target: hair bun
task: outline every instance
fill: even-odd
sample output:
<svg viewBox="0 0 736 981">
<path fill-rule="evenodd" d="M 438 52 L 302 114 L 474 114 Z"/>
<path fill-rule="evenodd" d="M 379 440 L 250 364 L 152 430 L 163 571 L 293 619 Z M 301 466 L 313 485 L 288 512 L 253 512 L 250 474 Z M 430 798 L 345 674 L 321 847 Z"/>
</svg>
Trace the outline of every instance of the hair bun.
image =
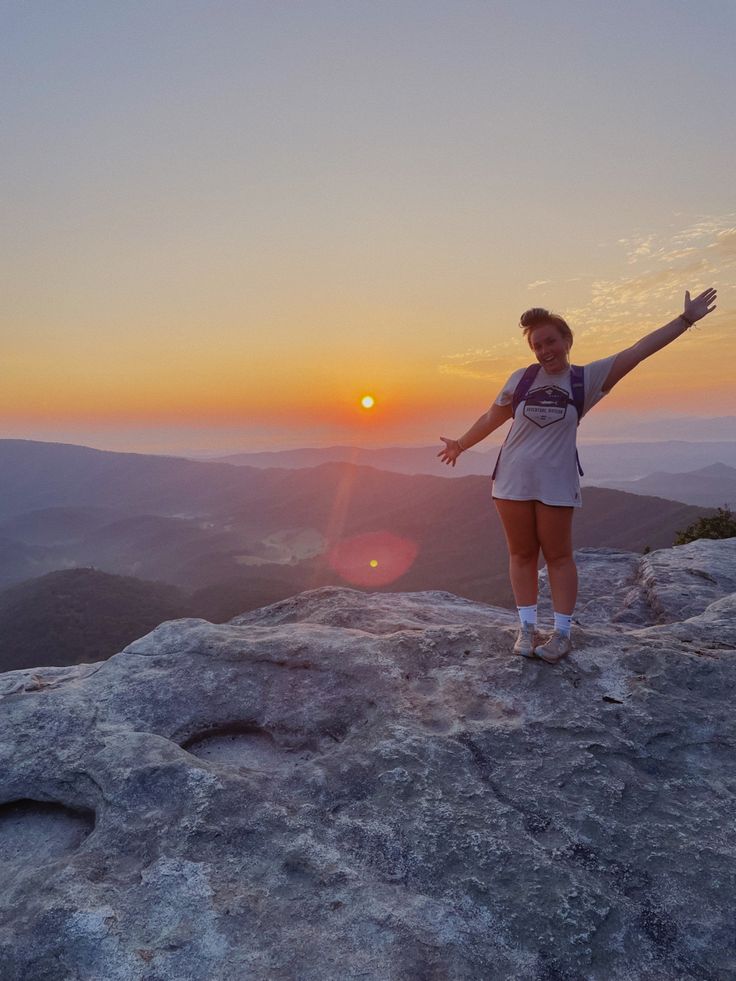
<svg viewBox="0 0 736 981">
<path fill-rule="evenodd" d="M 520 322 L 520 326 L 525 328 L 531 326 L 532 324 L 541 320 L 548 319 L 550 316 L 549 311 L 543 308 L 533 308 L 526 311 L 521 315 Z"/>
</svg>

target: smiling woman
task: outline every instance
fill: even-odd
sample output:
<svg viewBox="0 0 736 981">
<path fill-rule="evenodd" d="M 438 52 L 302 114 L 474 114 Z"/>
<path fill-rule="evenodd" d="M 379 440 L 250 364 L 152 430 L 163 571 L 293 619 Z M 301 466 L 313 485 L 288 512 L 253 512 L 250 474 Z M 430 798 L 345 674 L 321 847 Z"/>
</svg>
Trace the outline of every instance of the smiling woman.
<svg viewBox="0 0 736 981">
<path fill-rule="evenodd" d="M 564 319 L 548 312 L 542 308 L 535 308 L 522 315 L 520 324 L 524 329 L 524 335 L 538 360 L 548 372 L 557 373 L 566 370 L 568 353 L 573 343 L 572 331 Z"/>
<path fill-rule="evenodd" d="M 540 307 L 527 310 L 519 321 L 537 363 L 513 372 L 490 408 L 458 441 L 441 437 L 446 445 L 437 456 L 454 466 L 457 456 L 513 417 L 513 423 L 502 446 L 494 470 L 492 495 L 503 526 L 509 550 L 509 574 L 520 617 L 520 629 L 514 648 L 515 653 L 555 663 L 571 650 L 571 622 L 577 596 L 577 573 L 572 546 L 572 519 L 575 508 L 582 507 L 579 478 L 582 474 L 576 448 L 577 429 L 582 417 L 640 362 L 676 339 L 697 321 L 715 309 L 716 290 L 710 287 L 692 301 L 688 290 L 685 294 L 684 312 L 673 321 L 648 334 L 624 351 L 584 365 L 570 365 L 569 352 L 573 342 L 572 332 L 564 319 Z M 544 644 L 536 634 L 539 549 L 546 560 L 554 608 L 554 632 Z"/>
</svg>

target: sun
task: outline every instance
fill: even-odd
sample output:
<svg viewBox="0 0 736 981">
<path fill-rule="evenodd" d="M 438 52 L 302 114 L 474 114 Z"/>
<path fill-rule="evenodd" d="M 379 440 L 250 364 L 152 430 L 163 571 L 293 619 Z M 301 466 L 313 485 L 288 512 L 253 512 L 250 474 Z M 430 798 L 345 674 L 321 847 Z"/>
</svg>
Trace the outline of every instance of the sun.
<svg viewBox="0 0 736 981">
<path fill-rule="evenodd" d="M 361 404 L 363 408 L 368 409 L 373 408 L 375 404 L 375 399 L 370 395 L 366 395 L 361 398 Z"/>
</svg>

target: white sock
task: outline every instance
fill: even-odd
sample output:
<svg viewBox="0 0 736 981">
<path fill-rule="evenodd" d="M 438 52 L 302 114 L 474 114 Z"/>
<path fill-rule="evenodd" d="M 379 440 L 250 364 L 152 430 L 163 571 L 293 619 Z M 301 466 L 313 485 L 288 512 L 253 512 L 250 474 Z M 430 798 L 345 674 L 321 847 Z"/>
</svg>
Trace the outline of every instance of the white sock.
<svg viewBox="0 0 736 981">
<path fill-rule="evenodd" d="M 569 636 L 571 631 L 572 614 L 568 615 L 559 613 L 555 611 L 554 614 L 554 630 L 560 632 L 566 636 Z"/>
<path fill-rule="evenodd" d="M 527 624 L 536 625 L 537 619 L 537 603 L 527 606 L 517 606 L 518 613 L 522 624 Z"/>
</svg>

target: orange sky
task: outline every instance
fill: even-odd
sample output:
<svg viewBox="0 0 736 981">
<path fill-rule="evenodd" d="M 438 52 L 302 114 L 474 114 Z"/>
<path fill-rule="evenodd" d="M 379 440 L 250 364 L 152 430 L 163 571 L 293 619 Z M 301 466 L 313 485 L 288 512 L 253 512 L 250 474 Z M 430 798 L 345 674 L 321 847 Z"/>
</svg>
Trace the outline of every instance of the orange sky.
<svg viewBox="0 0 736 981">
<path fill-rule="evenodd" d="M 369 428 L 400 432 L 404 424 L 485 410 L 511 371 L 533 359 L 510 310 L 506 321 L 483 324 L 480 311 L 458 328 L 449 323 L 428 324 L 426 338 L 403 335 L 398 325 L 376 337 L 367 323 L 349 335 L 341 334 L 339 323 L 323 323 L 318 344 L 318 327 L 275 342 L 267 334 L 256 337 L 211 330 L 197 338 L 192 330 L 188 344 L 176 343 L 167 331 L 148 338 L 132 329 L 115 337 L 95 335 L 77 324 L 73 337 L 45 338 L 37 350 L 31 334 L 20 335 L 6 351 L 4 381 L 0 396 L 0 415 L 6 422 L 96 419 L 103 421 L 230 425 L 258 420 L 281 425 L 355 427 L 356 438 Z M 729 289 L 719 291 L 718 308 L 699 325 L 642 364 L 619 385 L 606 404 L 606 409 L 644 410 L 655 402 L 658 410 L 698 415 L 733 412 L 733 365 L 736 361 L 736 333 L 726 327 L 732 315 L 721 307 Z M 549 306 L 566 316 L 577 336 L 570 358 L 584 363 L 620 350 L 677 315 L 677 293 L 649 304 L 644 294 L 634 299 L 624 282 L 617 287 L 627 293 L 626 308 L 634 307 L 630 321 L 621 322 L 616 286 L 611 287 L 606 313 L 594 313 L 590 304 L 572 312 L 560 305 Z M 544 302 L 543 287 L 537 287 L 525 296 L 528 306 Z M 377 399 L 369 414 L 358 403 L 365 392 Z M 643 305 L 659 310 L 659 318 L 644 316 Z"/>
<path fill-rule="evenodd" d="M 542 305 L 566 317 L 576 336 L 571 359 L 583 364 L 628 346 L 681 313 L 685 293 L 718 288 L 718 308 L 695 329 L 634 370 L 596 410 L 596 414 L 735 415 L 736 214 L 733 210 L 733 128 L 713 136 L 711 114 L 702 110 L 735 74 L 728 29 L 713 33 L 692 9 L 641 5 L 517 4 L 438 3 L 275 5 L 235 6 L 224 13 L 184 3 L 175 18 L 165 6 L 102 5 L 92 21 L 45 1 L 17 11 L 0 43 L 13 75 L 4 162 L 7 214 L 3 224 L 1 437 L 58 438 L 149 451 L 187 446 L 247 449 L 303 445 L 428 443 L 463 430 L 490 405 L 509 373 L 532 360 L 517 324 L 523 309 Z M 708 55 L 682 66 L 681 49 L 707 39 Z M 370 414 L 359 407 L 365 392 L 377 398 Z M 565 59 L 548 59 L 553 44 L 564 45 Z"/>
</svg>

